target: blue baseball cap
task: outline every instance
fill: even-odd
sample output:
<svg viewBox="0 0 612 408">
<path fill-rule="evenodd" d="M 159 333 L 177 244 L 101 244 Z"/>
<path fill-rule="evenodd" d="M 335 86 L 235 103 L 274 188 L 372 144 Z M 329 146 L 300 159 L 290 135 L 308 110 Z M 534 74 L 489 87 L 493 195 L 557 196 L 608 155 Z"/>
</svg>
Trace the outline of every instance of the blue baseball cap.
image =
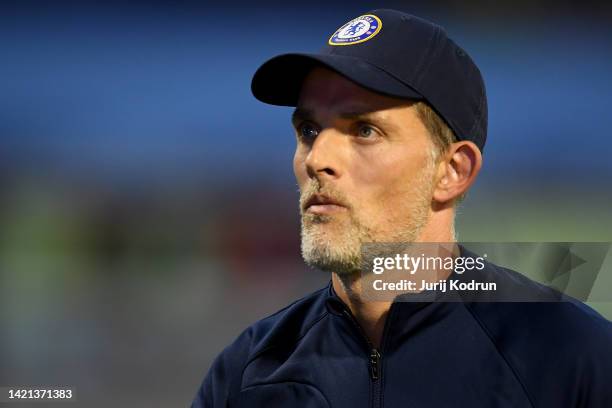
<svg viewBox="0 0 612 408">
<path fill-rule="evenodd" d="M 350 20 L 333 33 L 324 48 L 318 54 L 295 53 L 279 55 L 265 62 L 255 73 L 251 85 L 253 95 L 259 100 L 269 104 L 285 106 L 296 106 L 304 79 L 315 66 L 323 66 L 340 74 L 364 88 L 385 95 L 427 102 L 450 127 L 458 140 L 468 140 L 474 142 L 482 151 L 486 140 L 488 112 L 485 85 L 480 71 L 468 54 L 452 40 L 447 35 L 443 28 L 424 19 L 395 10 L 377 9 Z"/>
</svg>

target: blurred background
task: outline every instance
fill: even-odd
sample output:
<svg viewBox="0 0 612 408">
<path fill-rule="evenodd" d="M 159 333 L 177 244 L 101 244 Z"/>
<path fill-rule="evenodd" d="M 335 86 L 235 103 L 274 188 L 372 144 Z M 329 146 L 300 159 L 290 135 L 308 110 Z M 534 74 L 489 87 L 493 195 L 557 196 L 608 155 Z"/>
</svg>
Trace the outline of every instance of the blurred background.
<svg viewBox="0 0 612 408">
<path fill-rule="evenodd" d="M 69 406 L 98 407 L 188 407 L 214 356 L 252 322 L 327 283 L 329 275 L 303 267 L 299 253 L 298 195 L 291 168 L 294 141 L 289 119 L 291 109 L 263 105 L 250 96 L 250 77 L 262 61 L 281 52 L 318 50 L 342 23 L 373 8 L 372 2 L 217 2 L 146 2 L 129 0 L 98 2 L 3 2 L 0 14 L 0 340 L 0 385 L 63 385 L 76 388 L 78 402 Z M 379 1 L 375 7 L 397 8 L 439 22 L 473 57 L 483 72 L 489 96 L 490 125 L 483 172 L 460 210 L 457 230 L 462 241 L 612 241 L 612 76 L 612 3 L 603 1 Z M 611 303 L 593 303 L 606 317 L 612 318 Z"/>
</svg>

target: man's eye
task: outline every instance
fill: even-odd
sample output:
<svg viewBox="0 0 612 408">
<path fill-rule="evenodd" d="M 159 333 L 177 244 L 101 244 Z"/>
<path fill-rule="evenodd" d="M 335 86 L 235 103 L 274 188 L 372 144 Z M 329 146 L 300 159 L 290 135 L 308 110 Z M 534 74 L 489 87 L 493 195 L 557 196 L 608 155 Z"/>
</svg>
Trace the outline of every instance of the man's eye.
<svg viewBox="0 0 612 408">
<path fill-rule="evenodd" d="M 298 130 L 299 132 L 300 137 L 307 139 L 315 139 L 318 134 L 318 130 L 312 124 L 308 123 L 304 123 L 300 125 Z"/>
<path fill-rule="evenodd" d="M 374 136 L 375 136 L 376 130 L 370 126 L 368 125 L 361 125 L 358 130 L 358 136 L 364 138 L 370 138 Z"/>
</svg>

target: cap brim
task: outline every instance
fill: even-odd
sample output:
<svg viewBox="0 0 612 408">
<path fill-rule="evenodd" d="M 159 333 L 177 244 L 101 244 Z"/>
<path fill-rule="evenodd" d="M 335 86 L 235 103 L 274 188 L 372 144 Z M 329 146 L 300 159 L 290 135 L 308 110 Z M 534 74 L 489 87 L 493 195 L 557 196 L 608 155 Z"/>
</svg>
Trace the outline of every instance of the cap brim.
<svg viewBox="0 0 612 408">
<path fill-rule="evenodd" d="M 322 66 L 330 69 L 342 75 L 361 86 L 372 91 L 390 96 L 409 99 L 423 99 L 422 95 L 408 85 L 400 81 L 382 69 L 357 58 L 340 55 L 308 54 L 283 54 L 267 61 L 257 70 L 252 79 L 251 88 L 253 95 L 259 100 L 265 103 L 284 106 L 296 106 L 298 101 L 303 81 L 313 67 Z"/>
</svg>

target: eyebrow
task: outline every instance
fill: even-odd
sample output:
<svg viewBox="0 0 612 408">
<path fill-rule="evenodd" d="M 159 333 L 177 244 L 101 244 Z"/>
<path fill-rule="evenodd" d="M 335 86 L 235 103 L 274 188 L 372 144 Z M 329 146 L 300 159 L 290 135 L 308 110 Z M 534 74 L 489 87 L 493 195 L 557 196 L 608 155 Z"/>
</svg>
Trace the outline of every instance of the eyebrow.
<svg viewBox="0 0 612 408">
<path fill-rule="evenodd" d="M 301 108 L 296 108 L 293 112 L 291 118 L 291 122 L 295 125 L 299 122 L 301 121 L 308 120 L 312 119 L 314 115 L 312 111 Z"/>
<path fill-rule="evenodd" d="M 360 110 L 356 108 L 355 110 L 347 111 L 339 113 L 338 116 L 343 119 L 366 119 L 373 122 L 379 122 L 379 121 L 375 113 L 372 112 L 365 109 Z M 300 121 L 309 120 L 314 120 L 315 115 L 313 111 L 308 109 L 301 108 L 297 108 L 292 112 L 291 120 L 294 125 Z"/>
</svg>

